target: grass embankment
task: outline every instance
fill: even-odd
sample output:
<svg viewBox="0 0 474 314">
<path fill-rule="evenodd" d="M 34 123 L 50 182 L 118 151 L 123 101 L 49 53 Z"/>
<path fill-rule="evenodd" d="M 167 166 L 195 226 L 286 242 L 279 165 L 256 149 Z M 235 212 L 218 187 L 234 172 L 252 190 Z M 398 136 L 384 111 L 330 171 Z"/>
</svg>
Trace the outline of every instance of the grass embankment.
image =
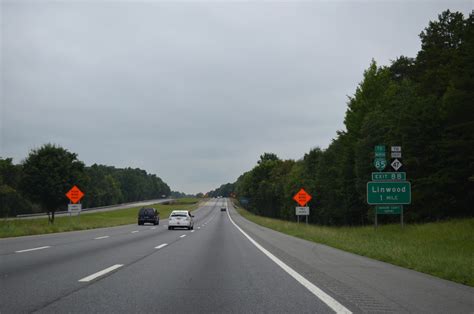
<svg viewBox="0 0 474 314">
<path fill-rule="evenodd" d="M 15 237 L 29 235 L 45 234 L 61 232 L 82 230 L 130 224 L 137 223 L 138 210 L 142 206 L 111 211 L 91 213 L 83 213 L 79 216 L 74 215 L 73 217 L 65 216 L 56 217 L 53 225 L 49 224 L 48 219 L 46 218 L 7 220 L 0 221 L 0 238 Z M 156 208 L 160 214 L 160 219 L 164 219 L 168 217 L 172 210 L 178 210 L 182 209 L 191 210 L 198 208 L 198 199 L 188 198 L 184 199 L 179 199 L 168 204 L 155 204 L 149 206 Z"/>
<path fill-rule="evenodd" d="M 257 216 L 239 207 L 238 212 L 245 218 L 258 224 L 289 235 L 311 241 L 328 245 L 339 249 L 415 270 L 474 287 L 474 219 L 462 219 L 443 222 L 407 225 L 402 229 L 400 224 L 384 225 L 375 230 L 373 226 L 353 227 L 329 227 L 297 223 Z"/>
</svg>

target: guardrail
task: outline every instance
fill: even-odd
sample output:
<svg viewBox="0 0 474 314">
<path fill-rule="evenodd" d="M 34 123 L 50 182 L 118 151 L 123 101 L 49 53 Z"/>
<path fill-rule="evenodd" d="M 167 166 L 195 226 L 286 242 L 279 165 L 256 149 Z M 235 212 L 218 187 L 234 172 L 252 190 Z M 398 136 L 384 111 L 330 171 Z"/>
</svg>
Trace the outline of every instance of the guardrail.
<svg viewBox="0 0 474 314">
<path fill-rule="evenodd" d="M 173 199 L 157 199 L 153 200 L 147 200 L 132 202 L 109 205 L 97 207 L 87 208 L 82 209 L 81 211 L 87 211 L 105 209 L 107 208 L 123 206 L 140 203 L 147 202 L 157 201 L 157 203 L 170 203 L 168 202 L 175 200 Z M 27 214 L 23 214 L 17 215 L 14 217 L 19 218 L 36 217 L 40 216 L 44 216 L 48 214 L 47 212 L 43 212 L 41 213 Z M 56 210 L 55 215 L 62 214 L 67 214 L 70 212 L 66 211 L 57 211 Z"/>
</svg>

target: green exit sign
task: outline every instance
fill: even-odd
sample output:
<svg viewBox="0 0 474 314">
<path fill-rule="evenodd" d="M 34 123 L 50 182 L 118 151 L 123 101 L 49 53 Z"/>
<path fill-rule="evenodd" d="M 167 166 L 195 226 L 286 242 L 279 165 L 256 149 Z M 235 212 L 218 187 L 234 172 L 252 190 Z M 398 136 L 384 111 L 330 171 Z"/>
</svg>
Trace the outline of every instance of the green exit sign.
<svg viewBox="0 0 474 314">
<path fill-rule="evenodd" d="M 406 179 L 406 172 L 372 172 L 372 181 L 405 181 Z"/>
<path fill-rule="evenodd" d="M 379 214 L 401 214 L 403 209 L 403 205 L 377 205 L 376 208 L 376 213 Z"/>
<path fill-rule="evenodd" d="M 400 181 L 384 182 L 372 181 L 367 183 L 367 201 L 369 205 L 411 204 L 411 186 L 410 182 L 406 181 Z"/>
</svg>

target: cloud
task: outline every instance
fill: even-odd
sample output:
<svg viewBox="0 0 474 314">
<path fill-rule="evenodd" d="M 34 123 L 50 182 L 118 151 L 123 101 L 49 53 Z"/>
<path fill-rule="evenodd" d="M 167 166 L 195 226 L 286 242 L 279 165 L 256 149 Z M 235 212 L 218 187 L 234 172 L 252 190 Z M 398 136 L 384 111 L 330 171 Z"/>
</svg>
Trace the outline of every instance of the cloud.
<svg viewBox="0 0 474 314">
<path fill-rule="evenodd" d="M 372 58 L 384 65 L 401 54 L 414 57 L 420 46 L 418 33 L 445 8 L 470 12 L 470 2 L 282 2 L 131 2 L 109 1 L 95 2 L 3 1 L 2 6 L 2 103 L 0 156 L 14 157 L 17 162 L 25 157 L 30 149 L 48 142 L 60 144 L 77 153 L 87 164 L 100 163 L 122 167 L 139 167 L 159 175 L 174 189 L 192 193 L 208 191 L 223 183 L 232 181 L 255 164 L 260 154 L 266 151 L 277 153 L 281 158 L 299 158 L 313 146 L 327 147 L 337 130 L 342 130 L 347 97 L 354 92 Z"/>
</svg>

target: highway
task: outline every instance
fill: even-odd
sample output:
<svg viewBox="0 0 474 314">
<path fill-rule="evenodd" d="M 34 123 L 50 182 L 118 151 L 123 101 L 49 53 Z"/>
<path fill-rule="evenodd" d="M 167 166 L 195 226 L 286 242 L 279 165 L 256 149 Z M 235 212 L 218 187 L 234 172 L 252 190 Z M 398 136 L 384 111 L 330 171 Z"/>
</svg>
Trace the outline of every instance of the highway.
<svg viewBox="0 0 474 314">
<path fill-rule="evenodd" d="M 369 312 L 420 313 L 474 313 L 474 288 L 469 287 L 285 235 L 257 225 L 242 218 L 225 198 L 208 201 L 195 211 L 195 230 L 167 230 L 167 219 L 162 219 L 159 226 L 145 225 L 132 225 L 56 234 L 5 239 L 0 240 L 0 313 L 22 313 L 29 312 L 52 313 L 136 313 L 140 312 L 245 313 L 277 312 L 282 313 L 365 313 Z M 228 212 L 219 211 L 222 206 L 228 206 Z"/>
</svg>

